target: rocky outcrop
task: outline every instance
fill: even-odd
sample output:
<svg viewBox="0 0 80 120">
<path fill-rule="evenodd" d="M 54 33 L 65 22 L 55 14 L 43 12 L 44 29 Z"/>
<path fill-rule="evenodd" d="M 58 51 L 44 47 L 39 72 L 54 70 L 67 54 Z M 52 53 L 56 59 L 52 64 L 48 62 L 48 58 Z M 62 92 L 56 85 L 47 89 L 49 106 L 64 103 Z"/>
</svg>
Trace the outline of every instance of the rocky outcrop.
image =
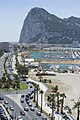
<svg viewBox="0 0 80 120">
<path fill-rule="evenodd" d="M 20 34 L 20 38 L 19 42 L 22 43 L 37 43 L 44 44 L 42 43 L 48 44 L 61 43 L 65 44 L 66 43 L 72 43 L 74 41 L 80 41 L 80 18 L 73 17 L 73 16 L 67 19 L 62 19 L 56 16 L 49 13 L 45 10 L 42 8 L 35 8 L 31 9 L 26 18 L 24 21 L 24 23 Z"/>
</svg>

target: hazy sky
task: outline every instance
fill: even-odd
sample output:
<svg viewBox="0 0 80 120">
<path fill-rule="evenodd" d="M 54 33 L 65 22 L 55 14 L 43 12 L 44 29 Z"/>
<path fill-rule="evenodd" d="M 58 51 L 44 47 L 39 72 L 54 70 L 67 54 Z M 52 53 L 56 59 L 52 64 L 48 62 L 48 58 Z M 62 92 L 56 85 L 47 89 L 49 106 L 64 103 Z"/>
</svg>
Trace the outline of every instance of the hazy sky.
<svg viewBox="0 0 80 120">
<path fill-rule="evenodd" d="M 72 16 L 80 17 L 80 0 L 0 0 L 0 42 L 8 41 L 11 42 L 18 42 L 19 40 L 20 33 L 23 23 L 24 20 L 27 14 L 30 10 L 31 8 L 36 7 L 40 7 L 45 9 L 49 12 L 56 15 L 57 16 L 62 18 L 66 18 Z"/>
</svg>

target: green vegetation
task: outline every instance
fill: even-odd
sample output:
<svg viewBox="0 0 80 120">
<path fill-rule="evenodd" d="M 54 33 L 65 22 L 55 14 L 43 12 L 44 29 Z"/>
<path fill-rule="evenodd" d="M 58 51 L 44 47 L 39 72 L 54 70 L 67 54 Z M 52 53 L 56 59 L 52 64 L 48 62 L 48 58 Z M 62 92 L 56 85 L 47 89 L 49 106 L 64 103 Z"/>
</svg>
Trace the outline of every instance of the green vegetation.
<svg viewBox="0 0 80 120">
<path fill-rule="evenodd" d="M 80 120 L 80 116 L 79 118 L 80 112 L 80 100 L 76 101 L 78 102 L 74 102 L 74 106 L 73 109 L 77 109 L 77 119 L 75 120 Z"/>
<path fill-rule="evenodd" d="M 54 109 L 56 109 L 56 111 L 61 113 L 63 116 L 64 112 L 63 110 L 64 102 L 64 101 L 66 97 L 65 93 L 61 93 L 60 94 L 59 89 L 57 84 L 56 86 L 52 87 L 52 92 L 51 90 L 52 93 L 48 96 L 47 100 L 50 104 L 52 108 L 52 118 L 51 116 L 52 120 L 54 120 L 54 116 L 53 115 Z"/>
<path fill-rule="evenodd" d="M 19 75 L 24 75 L 28 74 L 28 68 L 27 67 L 20 64 L 18 64 L 16 68 L 17 68 L 17 71 Z"/>
<path fill-rule="evenodd" d="M 26 82 L 20 82 L 20 90 L 24 90 L 28 88 L 28 86 L 24 83 Z"/>
<path fill-rule="evenodd" d="M 19 89 L 13 88 L 8 88 L 10 89 L 5 88 L 1 88 L 0 91 L 6 92 L 7 90 L 9 92 L 19 90 L 17 91 L 22 90 L 24 90 L 28 88 L 28 87 L 24 82 L 20 82 L 20 88 Z"/>
</svg>

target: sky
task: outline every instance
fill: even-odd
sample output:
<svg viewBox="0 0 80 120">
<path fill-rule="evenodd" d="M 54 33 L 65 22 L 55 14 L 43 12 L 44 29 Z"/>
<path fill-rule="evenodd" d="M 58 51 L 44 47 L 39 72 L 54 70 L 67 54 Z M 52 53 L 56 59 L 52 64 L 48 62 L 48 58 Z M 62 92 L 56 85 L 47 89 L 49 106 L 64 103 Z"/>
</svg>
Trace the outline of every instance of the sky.
<svg viewBox="0 0 80 120">
<path fill-rule="evenodd" d="M 48 12 L 57 16 L 61 18 L 67 18 L 71 16 L 79 17 L 80 19 L 80 0 L 0 0 L 0 42 L 18 42 L 19 40 L 21 29 L 23 25 L 24 20 L 26 17 L 28 13 L 32 8 L 37 7 L 43 8 L 48 11 Z"/>
</svg>

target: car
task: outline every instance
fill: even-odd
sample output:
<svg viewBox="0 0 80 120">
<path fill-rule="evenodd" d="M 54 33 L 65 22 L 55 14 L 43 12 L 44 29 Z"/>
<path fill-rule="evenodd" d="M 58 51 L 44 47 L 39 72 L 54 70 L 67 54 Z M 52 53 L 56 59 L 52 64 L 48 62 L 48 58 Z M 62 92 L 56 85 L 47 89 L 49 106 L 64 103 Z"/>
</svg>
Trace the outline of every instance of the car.
<svg viewBox="0 0 80 120">
<path fill-rule="evenodd" d="M 24 111 L 20 111 L 21 116 L 22 115 L 25 115 L 25 112 Z"/>
<path fill-rule="evenodd" d="M 41 116 L 41 112 L 39 110 L 36 114 L 39 116 Z"/>
<path fill-rule="evenodd" d="M 28 92 L 29 97 L 31 94 L 31 92 Z"/>
<path fill-rule="evenodd" d="M 43 120 L 47 120 L 47 118 L 45 116 L 41 119 Z"/>
<path fill-rule="evenodd" d="M 24 103 L 24 99 L 21 99 L 21 103 Z"/>
<path fill-rule="evenodd" d="M 31 82 L 29 81 L 25 82 L 28 84 Z"/>
<path fill-rule="evenodd" d="M 29 111 L 29 108 L 27 107 L 24 108 L 25 111 Z"/>
<path fill-rule="evenodd" d="M 31 107 L 30 110 L 33 111 L 34 111 L 34 107 Z"/>
<path fill-rule="evenodd" d="M 64 106 L 65 111 L 66 110 L 69 110 L 70 108 L 70 107 L 66 105 L 67 106 Z"/>
<path fill-rule="evenodd" d="M 32 106 L 32 104 L 30 103 L 27 105 Z"/>
<path fill-rule="evenodd" d="M 29 101 L 29 98 L 26 97 L 25 100 L 28 101 Z"/>
<path fill-rule="evenodd" d="M 26 98 L 29 98 L 29 95 L 26 95 Z"/>
<path fill-rule="evenodd" d="M 32 86 L 29 87 L 32 88 Z"/>
<path fill-rule="evenodd" d="M 8 104 L 8 101 L 6 100 L 3 102 L 6 104 Z"/>
<path fill-rule="evenodd" d="M 25 95 L 21 95 L 22 99 Z"/>
<path fill-rule="evenodd" d="M 14 110 L 14 107 L 12 106 L 10 106 L 10 110 Z"/>
<path fill-rule="evenodd" d="M 31 93 L 32 94 L 36 91 L 34 90 L 32 90 Z"/>
<path fill-rule="evenodd" d="M 7 120 L 9 119 L 5 116 L 1 116 L 1 120 Z"/>
<path fill-rule="evenodd" d="M 17 120 L 23 120 L 21 116 L 18 116 Z"/>
<path fill-rule="evenodd" d="M 30 101 L 26 101 L 28 105 L 30 102 Z"/>
<path fill-rule="evenodd" d="M 3 101 L 5 99 L 2 97 L 0 97 L 0 100 Z"/>
<path fill-rule="evenodd" d="M 33 96 L 30 96 L 30 99 L 33 99 Z"/>
</svg>

